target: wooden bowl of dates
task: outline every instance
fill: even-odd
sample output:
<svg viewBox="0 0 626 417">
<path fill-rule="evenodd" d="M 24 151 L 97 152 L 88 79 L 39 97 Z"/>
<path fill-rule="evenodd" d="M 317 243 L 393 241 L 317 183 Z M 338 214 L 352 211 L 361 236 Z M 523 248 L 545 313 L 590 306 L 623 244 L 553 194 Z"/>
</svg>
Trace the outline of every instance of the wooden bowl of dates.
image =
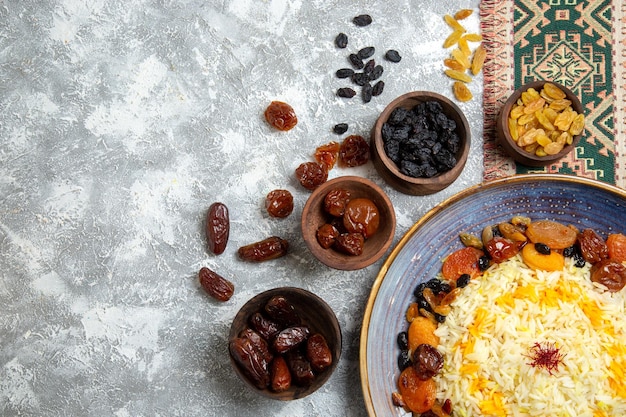
<svg viewBox="0 0 626 417">
<path fill-rule="evenodd" d="M 559 160 L 574 149 L 580 141 L 584 127 L 584 117 L 582 104 L 576 95 L 570 90 L 556 82 L 542 81 L 533 81 L 519 88 L 508 98 L 499 112 L 496 122 L 496 135 L 498 142 L 509 156 L 518 163 L 532 167 L 540 167 L 549 165 Z"/>
<path fill-rule="evenodd" d="M 339 270 L 356 270 L 369 266 L 381 258 L 389 248 L 394 238 L 396 221 L 394 209 L 391 200 L 380 187 L 370 180 L 356 176 L 341 176 L 326 182 L 314 190 L 308 199 L 303 209 L 301 227 L 304 240 L 311 253 L 323 264 Z"/>
<path fill-rule="evenodd" d="M 400 96 L 391 102 L 379 116 L 371 132 L 371 152 L 373 164 L 383 179 L 398 191 L 410 195 L 429 195 L 442 190 L 454 182 L 463 170 L 469 153 L 471 136 L 470 128 L 465 116 L 458 106 L 447 98 L 437 93 L 425 91 L 415 91 Z"/>
<path fill-rule="evenodd" d="M 231 325 L 228 342 L 230 361 L 236 374 L 251 389 L 265 397 L 286 401 L 302 398 L 315 392 L 329 379 L 335 369 L 340 358 L 342 346 L 342 337 L 339 323 L 332 309 L 318 296 L 306 290 L 292 287 L 283 287 L 268 290 L 257 295 L 244 304 L 236 315 Z"/>
</svg>

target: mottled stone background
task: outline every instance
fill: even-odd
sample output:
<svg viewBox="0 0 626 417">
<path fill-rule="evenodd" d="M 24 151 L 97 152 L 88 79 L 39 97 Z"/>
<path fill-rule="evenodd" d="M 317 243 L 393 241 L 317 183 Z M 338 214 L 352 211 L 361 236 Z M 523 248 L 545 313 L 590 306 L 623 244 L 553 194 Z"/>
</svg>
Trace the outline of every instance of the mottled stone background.
<svg viewBox="0 0 626 417">
<path fill-rule="evenodd" d="M 442 60 L 449 54 L 441 46 L 449 31 L 441 16 L 466 7 L 477 11 L 463 24 L 478 32 L 477 0 L 424 1 L 184 0 L 5 0 L 0 2 L 0 408 L 1 416 L 365 416 L 360 384 L 358 346 L 361 322 L 369 291 L 383 261 L 355 273 L 328 269 L 309 255 L 299 232 L 300 212 L 309 194 L 295 180 L 293 173 L 299 163 L 310 160 L 316 146 L 340 139 L 330 131 L 335 123 L 348 122 L 351 133 L 367 136 L 379 113 L 394 97 L 412 90 L 432 90 L 451 97 L 451 81 L 443 75 Z M 241 305 L 255 294 L 281 285 L 307 288 L 324 298 L 336 312 L 343 330 L 344 349 L 337 371 L 323 388 L 307 398 L 289 403 L 267 400 L 245 388 L 230 369 L 226 343 L 230 322 Z M 473 139 L 469 161 L 460 178 L 450 188 L 429 197 L 405 196 L 385 185 L 370 163 L 360 168 L 332 170 L 330 177 L 350 174 L 368 177 L 384 187 L 395 205 L 397 218 L 396 242 L 424 213 L 449 196 L 482 180 L 482 75 L 469 84 L 476 98 L 460 106 L 470 122 Z M 376 46 L 375 58 L 384 64 L 385 92 L 368 104 L 336 97 L 335 90 L 345 85 L 333 72 L 347 65 L 346 54 L 365 46 Z M 231 208 L 231 238 L 225 253 L 217 257 L 206 250 L 202 224 L 207 207 L 217 200 Z M 237 247 L 277 234 L 289 240 L 293 249 L 287 257 L 260 265 L 238 261 Z M 219 303 L 207 297 L 197 284 L 197 271 L 206 265 L 235 282 L 237 292 L 229 302 Z M 263 111 L 272 99 L 286 101 L 296 109 L 300 122 L 291 132 L 276 132 L 263 121 Z M 279 187 L 293 192 L 297 209 L 285 220 L 272 219 L 264 212 L 264 195 Z M 351 24 L 353 15 L 371 13 L 375 23 L 363 29 Z M 404 59 L 398 65 L 382 61 L 383 52 L 391 48 L 399 50 Z M 351 38 L 348 50 L 336 49 L 332 40 L 341 30 Z"/>
</svg>

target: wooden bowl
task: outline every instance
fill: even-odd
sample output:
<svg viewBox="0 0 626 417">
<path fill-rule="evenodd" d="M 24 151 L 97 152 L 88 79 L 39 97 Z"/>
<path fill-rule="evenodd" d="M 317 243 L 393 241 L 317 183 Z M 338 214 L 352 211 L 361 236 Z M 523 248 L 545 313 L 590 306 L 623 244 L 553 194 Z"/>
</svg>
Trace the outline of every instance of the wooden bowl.
<svg viewBox="0 0 626 417">
<path fill-rule="evenodd" d="M 461 173 L 465 165 L 469 153 L 471 134 L 469 125 L 462 111 L 450 100 L 443 96 L 433 92 L 421 91 L 416 91 L 402 95 L 391 102 L 379 116 L 371 132 L 371 153 L 373 163 L 378 172 L 385 181 L 400 192 L 411 195 L 426 195 L 435 193 L 451 185 Z M 382 133 L 383 126 L 388 120 L 393 111 L 400 106 L 406 109 L 412 109 L 419 104 L 434 101 L 441 105 L 443 113 L 456 124 L 455 132 L 459 137 L 461 142 L 458 150 L 455 155 L 457 162 L 453 168 L 429 178 L 418 178 L 409 176 L 402 173 L 394 161 L 387 156 Z"/>
<path fill-rule="evenodd" d="M 242 331 L 250 326 L 249 321 L 252 314 L 262 311 L 269 300 L 275 296 L 284 296 L 294 307 L 296 312 L 304 324 L 310 328 L 311 334 L 319 333 L 323 335 L 333 356 L 332 364 L 316 375 L 312 383 L 304 387 L 293 384 L 288 390 L 281 392 L 275 392 L 270 389 L 259 389 L 245 374 L 229 352 L 231 364 L 238 377 L 251 389 L 263 396 L 273 399 L 285 401 L 302 398 L 311 394 L 321 387 L 331 376 L 339 361 L 342 347 L 342 337 L 339 323 L 333 311 L 328 304 L 315 294 L 303 289 L 291 287 L 282 287 L 265 291 L 255 296 L 243 305 L 232 322 L 229 335 L 229 342 L 238 337 Z"/>
<path fill-rule="evenodd" d="M 545 156 L 540 156 L 526 151 L 519 146 L 511 136 L 509 128 L 509 115 L 513 106 L 525 91 L 531 88 L 540 91 L 548 81 L 533 81 L 519 88 L 510 96 L 501 109 L 496 120 L 496 135 L 498 142 L 507 154 L 517 162 L 521 164 L 533 167 L 540 167 L 548 165 L 562 158 L 571 151 L 575 149 L 581 138 L 581 134 L 574 136 L 572 144 L 566 146 L 557 154 Z M 554 82 L 549 82 L 560 88 L 565 94 L 567 99 L 572 102 L 571 107 L 579 114 L 583 114 L 583 107 L 579 99 L 572 91 L 561 85 Z"/>
<path fill-rule="evenodd" d="M 365 178 L 354 176 L 341 176 L 326 182 L 312 192 L 303 209 L 301 227 L 304 240 L 311 253 L 321 262 L 330 267 L 340 270 L 356 270 L 369 266 L 381 258 L 389 248 L 394 238 L 396 221 L 394 209 L 391 201 L 382 189 L 373 182 Z M 374 202 L 379 211 L 380 219 L 378 230 L 364 242 L 362 255 L 349 255 L 338 251 L 332 248 L 324 249 L 317 240 L 317 229 L 330 220 L 329 215 L 325 212 L 323 203 L 326 196 L 329 192 L 336 189 L 345 189 L 351 192 L 352 198 L 367 198 Z"/>
</svg>

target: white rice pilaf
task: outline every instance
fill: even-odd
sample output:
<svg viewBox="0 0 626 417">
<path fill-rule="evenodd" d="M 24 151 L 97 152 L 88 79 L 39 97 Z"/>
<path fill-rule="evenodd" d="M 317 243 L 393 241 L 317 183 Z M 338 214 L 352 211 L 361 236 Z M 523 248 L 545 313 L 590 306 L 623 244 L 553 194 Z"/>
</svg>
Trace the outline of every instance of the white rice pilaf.
<svg viewBox="0 0 626 417">
<path fill-rule="evenodd" d="M 567 258 L 564 270 L 556 272 L 533 271 L 526 266 L 519 255 L 501 264 L 492 266 L 483 276 L 473 279 L 452 304 L 452 311 L 435 332 L 440 338 L 439 350 L 445 357 L 444 369 L 435 377 L 440 400 L 451 399 L 455 416 L 586 416 L 593 417 L 626 416 L 626 289 L 616 293 L 607 292 L 589 280 L 589 265 L 579 269 Z M 554 345 L 564 357 L 555 371 L 532 365 L 531 349 L 537 343 Z"/>
</svg>

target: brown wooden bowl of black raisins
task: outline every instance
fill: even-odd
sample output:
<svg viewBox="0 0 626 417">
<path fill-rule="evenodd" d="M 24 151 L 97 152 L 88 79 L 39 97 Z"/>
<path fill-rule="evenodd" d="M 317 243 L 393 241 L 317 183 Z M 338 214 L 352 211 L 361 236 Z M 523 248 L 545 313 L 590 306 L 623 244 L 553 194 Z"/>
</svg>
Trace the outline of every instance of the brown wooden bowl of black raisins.
<svg viewBox="0 0 626 417">
<path fill-rule="evenodd" d="M 340 358 L 342 346 L 342 337 L 339 323 L 333 311 L 327 303 L 318 296 L 306 290 L 293 287 L 283 287 L 268 290 L 257 295 L 244 304 L 236 315 L 231 325 L 228 342 L 230 361 L 235 372 L 242 381 L 253 390 L 266 397 L 286 401 L 302 398 L 315 392 L 329 379 L 335 369 Z"/>
<path fill-rule="evenodd" d="M 452 184 L 463 171 L 470 149 L 471 132 L 466 118 L 457 105 L 447 98 L 437 93 L 425 91 L 416 91 L 402 95 L 391 102 L 379 116 L 371 132 L 371 153 L 373 163 L 381 177 L 390 185 L 400 192 L 411 195 L 428 195 L 442 190 Z"/>
<path fill-rule="evenodd" d="M 304 240 L 311 253 L 321 262 L 330 267 L 341 270 L 356 270 L 369 266 L 381 258 L 389 248 L 394 238 L 396 221 L 395 214 L 392 202 L 383 190 L 371 180 L 356 176 L 341 176 L 325 182 L 314 190 L 308 199 L 303 209 L 301 227 Z"/>
</svg>

